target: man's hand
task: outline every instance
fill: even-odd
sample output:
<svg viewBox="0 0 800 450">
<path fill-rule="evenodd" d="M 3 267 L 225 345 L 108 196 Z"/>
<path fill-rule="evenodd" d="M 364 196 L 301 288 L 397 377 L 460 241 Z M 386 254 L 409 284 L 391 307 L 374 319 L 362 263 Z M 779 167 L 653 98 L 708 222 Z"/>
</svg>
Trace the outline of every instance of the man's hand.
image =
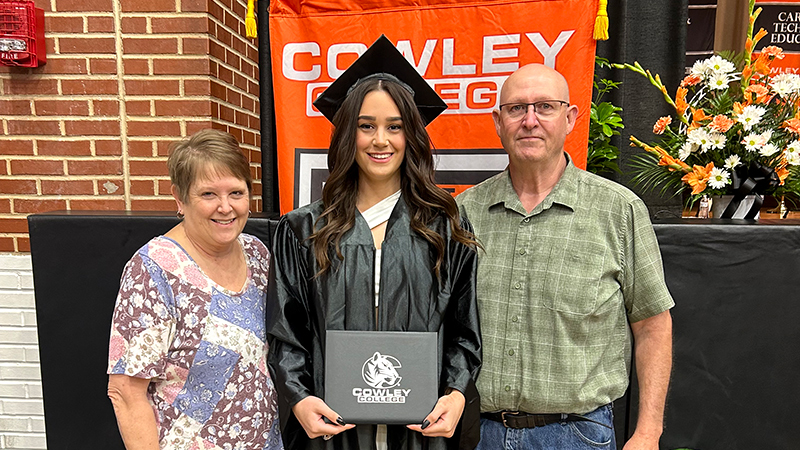
<svg viewBox="0 0 800 450">
<path fill-rule="evenodd" d="M 431 437 L 452 437 L 463 412 L 465 404 L 465 399 L 463 394 L 457 390 L 452 390 L 451 392 L 439 398 L 431 413 L 424 419 L 421 425 L 406 425 L 410 430 L 421 432 L 424 436 Z"/>
<path fill-rule="evenodd" d="M 332 436 L 353 428 L 356 425 L 350 424 L 346 424 L 340 416 L 334 411 L 321 399 L 315 396 L 308 396 L 293 406 L 292 411 L 307 434 L 312 439 L 322 436 Z M 331 423 L 326 423 L 324 418 L 328 419 Z"/>
<path fill-rule="evenodd" d="M 659 450 L 659 443 L 660 435 L 650 436 L 646 436 L 642 433 L 638 433 L 634 432 L 630 439 L 624 444 L 623 450 Z"/>
</svg>

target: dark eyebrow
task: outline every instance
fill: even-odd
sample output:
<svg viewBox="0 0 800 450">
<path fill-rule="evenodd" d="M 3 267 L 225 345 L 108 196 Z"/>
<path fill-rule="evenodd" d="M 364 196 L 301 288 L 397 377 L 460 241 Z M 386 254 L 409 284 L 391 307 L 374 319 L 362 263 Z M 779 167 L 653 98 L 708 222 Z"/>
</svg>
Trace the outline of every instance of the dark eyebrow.
<svg viewBox="0 0 800 450">
<path fill-rule="evenodd" d="M 376 121 L 376 117 L 374 116 L 360 115 L 357 120 L 361 120 Z M 402 117 L 398 116 L 396 117 L 387 117 L 386 120 L 390 122 L 402 121 Z"/>
</svg>

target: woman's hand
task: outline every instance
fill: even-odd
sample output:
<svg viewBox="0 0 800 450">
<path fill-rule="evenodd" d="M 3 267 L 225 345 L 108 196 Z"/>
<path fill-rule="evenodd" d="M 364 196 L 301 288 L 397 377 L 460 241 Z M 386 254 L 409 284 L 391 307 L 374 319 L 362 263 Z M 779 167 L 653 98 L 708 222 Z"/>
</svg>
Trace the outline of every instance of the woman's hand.
<svg viewBox="0 0 800 450">
<path fill-rule="evenodd" d="M 352 424 L 348 424 L 320 398 L 315 396 L 308 396 L 297 403 L 293 406 L 292 410 L 295 416 L 310 438 L 313 439 L 322 436 L 333 436 L 356 426 Z M 329 419 L 330 423 L 325 423 L 325 418 Z"/>
<path fill-rule="evenodd" d="M 460 391 L 453 389 L 452 391 L 439 398 L 431 413 L 424 419 L 421 425 L 406 425 L 409 429 L 420 432 L 425 436 L 432 437 L 444 437 L 448 438 L 452 437 L 463 412 L 465 404 L 465 397 Z"/>
</svg>

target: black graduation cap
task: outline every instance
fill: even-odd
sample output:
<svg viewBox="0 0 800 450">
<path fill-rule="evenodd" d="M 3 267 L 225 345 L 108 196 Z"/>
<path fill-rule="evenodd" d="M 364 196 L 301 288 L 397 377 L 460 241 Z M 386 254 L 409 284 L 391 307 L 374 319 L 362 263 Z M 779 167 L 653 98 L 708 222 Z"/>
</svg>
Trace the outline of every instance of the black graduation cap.
<svg viewBox="0 0 800 450">
<path fill-rule="evenodd" d="M 412 94 L 416 105 L 426 126 L 448 107 L 445 103 L 385 35 L 381 35 L 357 60 L 314 101 L 314 105 L 331 123 L 333 118 L 353 86 L 363 79 L 370 78 L 381 78 L 393 81 L 400 81 Z"/>
</svg>

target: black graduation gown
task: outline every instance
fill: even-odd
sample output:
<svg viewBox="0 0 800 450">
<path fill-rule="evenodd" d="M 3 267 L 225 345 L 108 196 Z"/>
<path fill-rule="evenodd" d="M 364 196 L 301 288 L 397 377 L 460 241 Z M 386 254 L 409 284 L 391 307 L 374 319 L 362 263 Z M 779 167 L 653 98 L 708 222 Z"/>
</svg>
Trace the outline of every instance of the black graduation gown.
<svg viewBox="0 0 800 450">
<path fill-rule="evenodd" d="M 310 394 L 324 399 L 324 366 L 325 330 L 438 331 L 438 350 L 441 357 L 440 396 L 449 386 L 464 393 L 467 404 L 454 438 L 427 438 L 402 426 L 387 426 L 388 450 L 418 450 L 473 449 L 479 438 L 479 398 L 474 383 L 481 365 L 481 341 L 475 291 L 476 251 L 453 240 L 447 220 L 439 217 L 431 226 L 447 242 L 439 280 L 433 271 L 434 253 L 427 241 L 411 229 L 407 207 L 401 196 L 390 216 L 382 246 L 381 283 L 379 297 L 379 323 L 376 328 L 374 300 L 374 270 L 375 248 L 371 231 L 362 216 L 357 213 L 354 227 L 343 236 L 340 243 L 343 260 L 336 259 L 327 274 L 317 277 L 318 268 L 311 243 L 307 240 L 322 209 L 321 201 L 285 214 L 277 226 L 273 248 L 274 262 L 271 274 L 268 321 L 269 367 L 277 390 L 284 446 L 288 450 L 369 450 L 375 448 L 375 426 L 360 425 L 327 441 L 321 438 L 309 439 L 292 412 L 290 407 Z"/>
</svg>

